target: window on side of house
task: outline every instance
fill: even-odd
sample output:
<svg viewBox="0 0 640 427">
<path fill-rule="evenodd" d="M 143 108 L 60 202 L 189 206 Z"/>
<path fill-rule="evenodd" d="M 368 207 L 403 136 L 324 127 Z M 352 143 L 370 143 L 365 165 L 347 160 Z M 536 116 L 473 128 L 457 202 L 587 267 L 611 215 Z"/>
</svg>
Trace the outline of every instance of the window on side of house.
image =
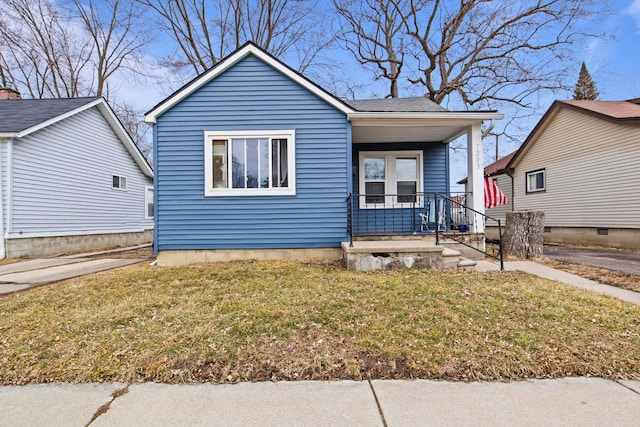
<svg viewBox="0 0 640 427">
<path fill-rule="evenodd" d="M 546 182 L 545 169 L 533 171 L 526 173 L 526 192 L 529 193 L 545 191 L 546 186 Z"/>
<path fill-rule="evenodd" d="M 112 175 L 112 187 L 113 189 L 117 189 L 126 190 L 127 188 L 127 181 L 126 177 L 116 175 Z"/>
<path fill-rule="evenodd" d="M 145 186 L 145 218 L 150 219 L 154 218 L 154 186 Z"/>
<path fill-rule="evenodd" d="M 420 201 L 416 195 L 423 192 L 422 168 L 422 151 L 400 151 L 396 152 L 359 152 L 359 190 L 360 196 L 360 208 L 399 208 L 411 206 Z"/>
<path fill-rule="evenodd" d="M 293 130 L 283 131 L 205 132 L 205 196 L 250 195 L 295 195 L 295 139 Z"/>
</svg>

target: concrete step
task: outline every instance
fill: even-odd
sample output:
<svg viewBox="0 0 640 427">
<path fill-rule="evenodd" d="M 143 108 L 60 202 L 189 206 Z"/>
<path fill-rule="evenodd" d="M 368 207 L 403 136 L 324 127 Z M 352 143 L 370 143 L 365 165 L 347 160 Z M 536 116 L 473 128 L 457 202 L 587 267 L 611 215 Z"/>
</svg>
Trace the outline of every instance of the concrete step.
<svg viewBox="0 0 640 427">
<path fill-rule="evenodd" d="M 442 253 L 442 260 L 444 268 L 457 268 L 460 258 L 461 253 L 459 251 L 444 247 Z"/>
<path fill-rule="evenodd" d="M 477 264 L 477 262 L 468 258 L 460 257 L 457 266 L 460 269 L 470 269 L 474 268 Z"/>
</svg>

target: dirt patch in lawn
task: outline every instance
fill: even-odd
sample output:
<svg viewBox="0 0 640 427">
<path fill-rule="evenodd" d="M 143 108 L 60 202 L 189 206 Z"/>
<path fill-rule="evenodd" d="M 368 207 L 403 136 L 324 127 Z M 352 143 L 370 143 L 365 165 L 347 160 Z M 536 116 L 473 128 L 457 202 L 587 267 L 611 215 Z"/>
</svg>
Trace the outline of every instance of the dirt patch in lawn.
<svg viewBox="0 0 640 427">
<path fill-rule="evenodd" d="M 563 262 L 544 257 L 536 259 L 536 261 L 553 268 L 571 273 L 601 283 L 633 291 L 640 292 L 640 276 L 632 274 L 601 268 Z"/>
</svg>

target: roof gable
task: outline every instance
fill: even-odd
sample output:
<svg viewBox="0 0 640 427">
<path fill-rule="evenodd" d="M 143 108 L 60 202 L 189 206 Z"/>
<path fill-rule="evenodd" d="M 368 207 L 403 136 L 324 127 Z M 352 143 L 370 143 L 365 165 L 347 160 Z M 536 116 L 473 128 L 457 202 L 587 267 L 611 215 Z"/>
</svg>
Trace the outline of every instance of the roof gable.
<svg viewBox="0 0 640 427">
<path fill-rule="evenodd" d="M 600 119 L 609 121 L 620 125 L 635 124 L 640 124 L 640 107 L 638 99 L 623 101 L 607 101 L 585 100 L 554 101 L 533 129 L 505 168 L 506 169 L 513 169 L 519 162 L 535 141 L 540 133 L 544 130 L 553 119 L 561 108 L 565 108 Z"/>
<path fill-rule="evenodd" d="M 340 111 L 346 114 L 354 111 L 346 103 L 331 94 L 262 49 L 249 41 L 242 47 L 219 62 L 211 68 L 182 87 L 158 104 L 145 114 L 145 121 L 148 123 L 155 123 L 158 117 L 184 99 L 249 55 L 253 55 L 322 99 Z"/>
<path fill-rule="evenodd" d="M 96 107 L 100 112 L 140 169 L 147 176 L 153 179 L 153 171 L 141 152 L 106 101 L 101 97 L 90 97 L 86 98 L 22 99 L 0 100 L 0 138 L 20 138 L 24 137 L 91 108 Z"/>
</svg>

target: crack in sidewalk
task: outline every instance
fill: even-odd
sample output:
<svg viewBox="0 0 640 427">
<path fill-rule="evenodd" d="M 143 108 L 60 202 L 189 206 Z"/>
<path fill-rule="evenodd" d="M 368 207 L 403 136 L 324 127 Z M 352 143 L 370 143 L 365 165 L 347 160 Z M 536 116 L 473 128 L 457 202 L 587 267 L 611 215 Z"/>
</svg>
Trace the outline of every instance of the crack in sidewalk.
<svg viewBox="0 0 640 427">
<path fill-rule="evenodd" d="M 616 380 L 614 380 L 614 382 L 623 387 L 631 391 L 636 394 L 640 395 L 640 392 L 631 387 L 628 386 Z"/>
<path fill-rule="evenodd" d="M 86 427 L 90 426 L 98 417 L 105 413 L 110 409 L 110 405 L 119 397 L 129 392 L 129 388 L 131 384 L 127 384 L 124 388 L 118 389 L 114 391 L 111 395 L 112 399 L 108 402 L 99 407 L 93 415 L 91 419 L 85 426 Z"/>
<path fill-rule="evenodd" d="M 376 393 L 374 388 L 370 379 L 367 379 L 367 380 L 369 384 L 375 400 L 383 426 L 383 427 L 387 427 L 387 425 L 385 417 L 383 411 Z"/>
</svg>

